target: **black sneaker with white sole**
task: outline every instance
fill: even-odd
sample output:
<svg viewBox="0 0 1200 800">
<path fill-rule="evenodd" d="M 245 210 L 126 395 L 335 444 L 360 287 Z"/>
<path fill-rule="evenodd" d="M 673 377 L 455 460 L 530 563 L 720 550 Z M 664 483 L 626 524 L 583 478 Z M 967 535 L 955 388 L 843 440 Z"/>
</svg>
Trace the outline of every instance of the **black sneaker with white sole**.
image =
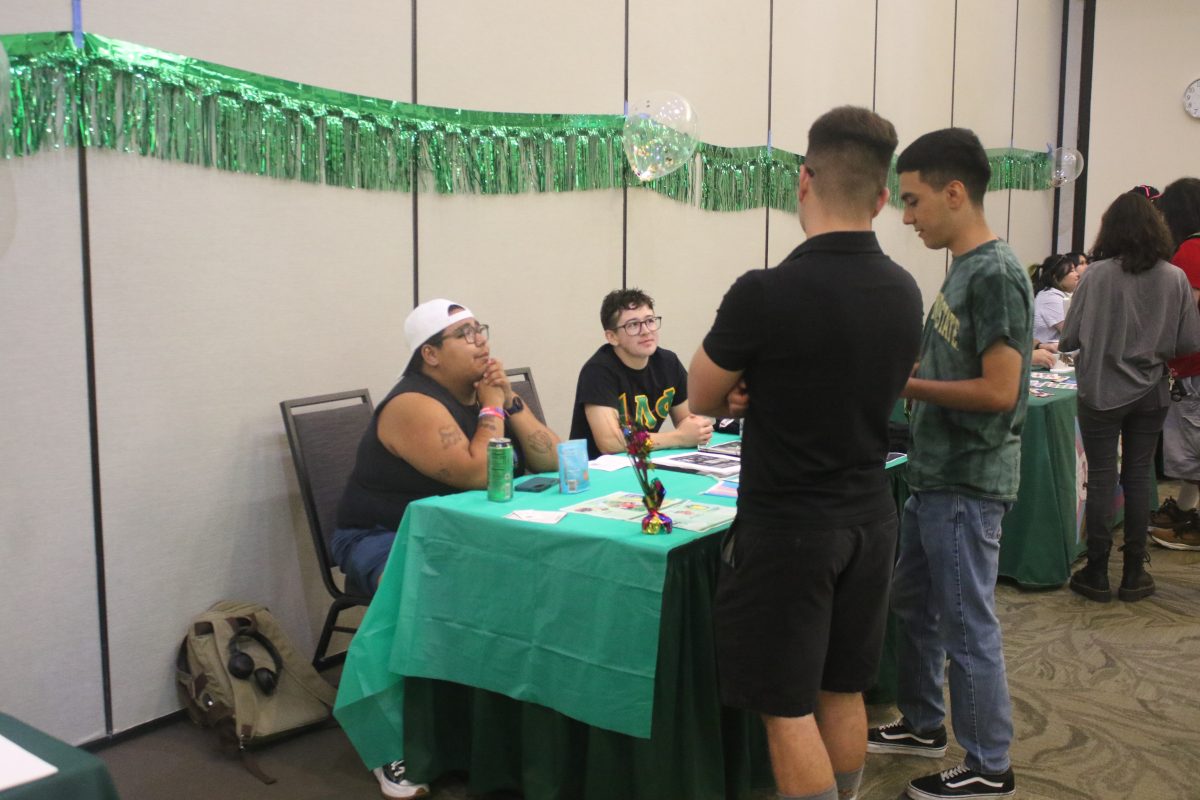
<svg viewBox="0 0 1200 800">
<path fill-rule="evenodd" d="M 394 761 L 372 770 L 379 783 L 381 791 L 384 797 L 404 800 L 411 798 L 422 798 L 428 796 L 430 787 L 426 784 L 414 783 L 406 779 L 404 761 Z"/>
<path fill-rule="evenodd" d="M 931 758 L 940 758 L 945 755 L 947 747 L 947 736 L 945 727 L 941 726 L 935 730 L 925 733 L 921 733 L 911 730 L 902 718 L 894 722 L 869 730 L 867 747 L 868 753 L 883 753 L 912 755 Z"/>
<path fill-rule="evenodd" d="M 1011 768 L 1002 773 L 993 774 L 985 773 L 969 768 L 964 763 L 952 769 L 915 779 L 908 784 L 907 795 L 914 800 L 960 800 L 974 798 L 1006 798 L 1013 797 L 1015 792 L 1015 782 L 1013 772 Z"/>
</svg>

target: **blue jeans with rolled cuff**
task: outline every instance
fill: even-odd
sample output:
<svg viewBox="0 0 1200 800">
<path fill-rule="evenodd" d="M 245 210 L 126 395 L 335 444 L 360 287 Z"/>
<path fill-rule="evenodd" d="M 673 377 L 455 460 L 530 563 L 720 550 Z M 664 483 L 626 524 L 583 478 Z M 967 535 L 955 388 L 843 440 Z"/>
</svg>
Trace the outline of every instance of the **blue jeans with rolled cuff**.
<svg viewBox="0 0 1200 800">
<path fill-rule="evenodd" d="M 966 766 L 987 773 L 1000 773 L 1010 768 L 1009 751 L 1013 733 L 1011 703 L 1008 690 L 1000 624 L 995 612 L 994 593 L 998 570 L 1002 518 L 1013 504 L 944 491 L 913 492 L 902 513 L 899 551 L 892 585 L 891 608 L 901 622 L 898 646 L 898 706 L 910 729 L 928 733 L 944 724 L 943 682 L 948 658 L 952 728 L 957 741 L 966 751 Z"/>
</svg>

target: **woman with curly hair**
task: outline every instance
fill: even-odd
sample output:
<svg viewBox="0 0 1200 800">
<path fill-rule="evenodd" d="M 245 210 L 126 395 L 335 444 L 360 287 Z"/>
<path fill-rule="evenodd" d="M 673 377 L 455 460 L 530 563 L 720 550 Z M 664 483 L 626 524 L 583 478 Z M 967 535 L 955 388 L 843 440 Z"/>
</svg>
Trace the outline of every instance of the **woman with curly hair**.
<svg viewBox="0 0 1200 800">
<path fill-rule="evenodd" d="M 1088 494 L 1086 504 L 1087 564 L 1070 578 L 1070 589 L 1093 601 L 1111 601 L 1108 572 L 1114 492 L 1116 487 L 1118 441 L 1121 445 L 1125 519 L 1123 572 L 1118 594 L 1123 601 L 1139 600 L 1154 594 L 1154 581 L 1144 568 L 1150 507 L 1150 483 L 1153 456 L 1169 403 L 1167 362 L 1175 356 L 1200 350 L 1200 312 L 1184 271 L 1166 262 L 1174 251 L 1169 230 L 1161 215 L 1145 197 L 1130 192 L 1120 195 L 1103 214 L 1086 279 L 1077 288 L 1059 342 L 1063 350 L 1080 350 L 1076 358 L 1079 426 L 1088 463 Z"/>
</svg>

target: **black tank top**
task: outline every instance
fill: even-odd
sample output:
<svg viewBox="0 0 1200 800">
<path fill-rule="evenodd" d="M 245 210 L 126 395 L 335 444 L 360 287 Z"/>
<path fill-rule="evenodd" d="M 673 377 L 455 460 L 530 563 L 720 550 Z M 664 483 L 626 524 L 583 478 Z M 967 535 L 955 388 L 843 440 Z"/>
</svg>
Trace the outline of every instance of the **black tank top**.
<svg viewBox="0 0 1200 800">
<path fill-rule="evenodd" d="M 421 372 L 403 377 L 377 407 L 358 447 L 356 462 L 338 508 L 337 523 L 339 528 L 397 528 L 409 503 L 425 497 L 455 493 L 461 490 L 423 474 L 406 461 L 394 455 L 380 442 L 377 432 L 379 414 L 395 396 L 406 393 L 418 393 L 431 397 L 445 406 L 468 439 L 473 437 L 477 429 L 479 404 L 463 405 L 443 386 Z M 513 440 L 514 458 L 514 475 L 523 474 L 523 454 L 516 439 L 512 437 L 506 420 L 505 435 Z"/>
</svg>

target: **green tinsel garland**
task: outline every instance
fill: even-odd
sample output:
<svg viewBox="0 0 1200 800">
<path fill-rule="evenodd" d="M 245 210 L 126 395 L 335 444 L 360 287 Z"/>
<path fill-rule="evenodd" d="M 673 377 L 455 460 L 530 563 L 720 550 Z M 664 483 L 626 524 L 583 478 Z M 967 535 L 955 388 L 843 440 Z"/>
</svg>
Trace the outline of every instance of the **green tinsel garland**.
<svg viewBox="0 0 1200 800">
<path fill-rule="evenodd" d="M 46 148 L 97 147 L 237 172 L 346 187 L 405 192 L 430 188 L 440 193 L 514 194 L 528 191 L 555 192 L 639 186 L 707 210 L 734 211 L 765 207 L 794 212 L 800 155 L 764 147 L 727 148 L 701 143 L 690 163 L 666 177 L 642 184 L 627 165 L 621 143 L 623 119 L 620 115 L 543 115 L 470 111 L 393 102 L 281 80 L 89 34 L 77 50 L 69 33 L 0 35 L 12 65 L 11 126 L 0 125 L 0 153 L 5 157 L 32 155 Z M 989 189 L 1049 189 L 1048 154 L 1005 148 L 988 152 L 994 171 Z M 898 195 L 894 170 L 889 184 Z"/>
</svg>

